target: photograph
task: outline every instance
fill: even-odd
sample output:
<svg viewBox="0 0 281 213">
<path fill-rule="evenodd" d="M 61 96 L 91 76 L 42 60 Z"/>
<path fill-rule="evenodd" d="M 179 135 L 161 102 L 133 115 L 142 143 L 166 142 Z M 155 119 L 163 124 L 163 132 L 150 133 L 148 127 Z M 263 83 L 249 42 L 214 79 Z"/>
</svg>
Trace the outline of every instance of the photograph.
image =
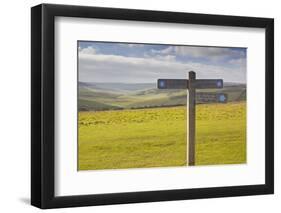
<svg viewBox="0 0 281 213">
<path fill-rule="evenodd" d="M 31 79 L 29 79 L 31 91 L 31 126 L 30 175 L 31 181 L 30 204 L 42 209 L 108 205 L 187 200 L 274 194 L 274 18 L 266 18 L 251 10 L 246 14 L 240 14 L 233 11 L 223 14 L 209 3 L 201 14 L 189 9 L 180 11 L 171 7 L 153 9 L 108 6 L 48 4 L 44 3 L 31 7 L 31 62 Z"/>
<path fill-rule="evenodd" d="M 78 171 L 87 170 L 121 169 L 163 167 L 179 167 L 188 166 L 189 132 L 190 128 L 189 117 L 189 88 L 189 72 L 193 71 L 197 76 L 194 84 L 195 97 L 194 166 L 206 165 L 247 164 L 246 141 L 246 92 L 247 48 L 239 47 L 220 47 L 181 45 L 88 41 L 78 40 L 77 44 L 78 80 L 78 135 Z M 212 87 L 214 81 L 216 85 Z"/>
</svg>

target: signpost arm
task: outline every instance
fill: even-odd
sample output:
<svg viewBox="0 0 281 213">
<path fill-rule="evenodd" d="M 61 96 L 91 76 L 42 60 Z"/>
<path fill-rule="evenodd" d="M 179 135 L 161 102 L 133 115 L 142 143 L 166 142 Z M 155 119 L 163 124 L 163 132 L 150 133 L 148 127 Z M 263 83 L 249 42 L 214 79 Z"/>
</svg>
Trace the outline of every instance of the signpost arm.
<svg viewBox="0 0 281 213">
<path fill-rule="evenodd" d="M 188 155 L 188 165 L 190 166 L 194 166 L 195 164 L 195 122 L 196 100 L 196 92 L 195 88 L 196 74 L 194 71 L 190 71 L 189 74 L 189 117 L 189 136 Z"/>
</svg>

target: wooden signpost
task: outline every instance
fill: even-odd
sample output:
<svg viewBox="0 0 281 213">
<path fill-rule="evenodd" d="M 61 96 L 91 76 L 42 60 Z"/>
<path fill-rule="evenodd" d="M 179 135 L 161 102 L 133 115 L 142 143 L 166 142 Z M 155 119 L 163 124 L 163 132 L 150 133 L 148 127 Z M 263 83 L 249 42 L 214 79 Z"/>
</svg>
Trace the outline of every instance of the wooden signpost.
<svg viewBox="0 0 281 213">
<path fill-rule="evenodd" d="M 195 166 L 195 132 L 196 110 L 196 99 L 202 99 L 198 102 L 206 103 L 210 102 L 214 102 L 227 103 L 227 95 L 223 93 L 199 93 L 199 95 L 196 95 L 196 89 L 212 89 L 216 88 L 218 89 L 223 88 L 223 79 L 196 79 L 196 73 L 193 71 L 189 71 L 189 79 L 158 79 L 157 85 L 159 89 L 188 89 L 189 93 L 189 132 L 188 154 L 188 158 L 187 158 L 189 166 Z"/>
</svg>

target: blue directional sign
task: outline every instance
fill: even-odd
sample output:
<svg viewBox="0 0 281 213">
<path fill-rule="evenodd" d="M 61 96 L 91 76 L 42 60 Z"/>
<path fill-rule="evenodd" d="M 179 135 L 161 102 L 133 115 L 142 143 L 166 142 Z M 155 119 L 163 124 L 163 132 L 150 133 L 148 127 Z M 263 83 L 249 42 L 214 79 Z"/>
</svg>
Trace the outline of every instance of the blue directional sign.
<svg viewBox="0 0 281 213">
<path fill-rule="evenodd" d="M 223 80 L 221 79 L 196 79 L 195 82 L 195 86 L 193 86 L 197 89 L 204 89 L 219 88 L 223 88 Z"/>
<path fill-rule="evenodd" d="M 196 95 L 196 102 L 197 104 L 204 103 L 226 103 L 227 101 L 227 94 L 223 93 L 209 92 L 197 92 Z"/>
<path fill-rule="evenodd" d="M 184 79 L 158 79 L 157 85 L 158 89 L 187 89 L 188 87 L 188 80 Z"/>
<path fill-rule="evenodd" d="M 188 89 L 189 85 L 189 80 L 183 79 L 158 79 L 158 89 Z M 193 84 L 194 89 L 206 89 L 219 88 L 223 88 L 223 80 L 221 79 L 196 79 L 194 82 L 194 86 Z"/>
</svg>

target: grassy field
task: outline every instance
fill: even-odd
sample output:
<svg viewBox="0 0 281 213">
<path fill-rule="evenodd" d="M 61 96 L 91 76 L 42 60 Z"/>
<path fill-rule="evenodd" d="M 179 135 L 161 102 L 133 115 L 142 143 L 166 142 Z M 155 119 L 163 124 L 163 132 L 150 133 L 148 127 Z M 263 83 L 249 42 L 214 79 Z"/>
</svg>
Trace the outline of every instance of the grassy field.
<svg viewBox="0 0 281 213">
<path fill-rule="evenodd" d="M 218 104 L 202 105 L 197 106 L 196 117 L 196 165 L 230 164 L 246 163 L 246 102 L 241 102 L 239 103 Z"/>
<path fill-rule="evenodd" d="M 126 110 L 91 112 L 79 112 L 79 137 L 78 164 L 79 170 L 109 169 L 122 168 L 168 167 L 169 166 L 181 166 L 186 165 L 186 140 L 187 136 L 186 127 L 186 107 L 168 107 L 166 108 L 154 108 L 148 109 Z M 196 134 L 196 165 L 246 163 L 246 106 L 244 101 L 239 103 L 197 105 Z"/>
</svg>

